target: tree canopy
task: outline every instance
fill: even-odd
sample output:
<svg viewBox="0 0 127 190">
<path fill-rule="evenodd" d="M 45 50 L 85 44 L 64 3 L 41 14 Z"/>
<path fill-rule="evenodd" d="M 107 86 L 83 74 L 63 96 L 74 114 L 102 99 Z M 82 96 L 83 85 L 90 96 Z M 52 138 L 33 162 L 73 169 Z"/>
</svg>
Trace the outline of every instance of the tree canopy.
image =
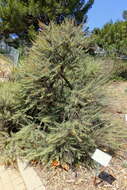
<svg viewBox="0 0 127 190">
<path fill-rule="evenodd" d="M 102 29 L 96 28 L 93 32 L 95 39 L 95 40 L 98 45 L 106 50 L 111 54 L 118 55 L 116 56 L 123 55 L 127 55 L 127 21 L 119 21 L 115 23 L 113 23 L 111 22 L 106 24 Z"/>
<path fill-rule="evenodd" d="M 84 15 L 86 15 L 88 11 L 92 6 L 94 2 L 94 0 L 86 0 L 88 1 L 82 0 L 18 0 L 20 1 L 14 0 L 0 0 L 0 17 L 2 20 L 0 27 L 1 31 L 2 34 L 7 35 L 10 33 L 16 33 L 20 35 L 27 33 L 29 29 L 33 29 L 38 30 L 39 26 L 37 21 L 41 21 L 42 23 L 49 24 L 51 20 L 57 23 L 61 23 L 65 16 L 71 17 L 70 16 L 76 19 L 77 23 L 80 23 L 84 21 Z"/>
</svg>

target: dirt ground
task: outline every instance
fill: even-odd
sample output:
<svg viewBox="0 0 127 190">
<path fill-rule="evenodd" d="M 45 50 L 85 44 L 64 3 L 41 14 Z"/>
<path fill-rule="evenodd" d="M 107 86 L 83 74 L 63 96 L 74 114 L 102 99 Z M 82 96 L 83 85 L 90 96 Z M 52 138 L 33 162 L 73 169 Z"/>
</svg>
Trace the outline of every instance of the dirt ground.
<svg viewBox="0 0 127 190">
<path fill-rule="evenodd" d="M 95 170 L 90 170 L 90 171 L 82 167 L 78 168 L 76 172 L 70 170 L 68 171 L 58 168 L 57 169 L 51 168 L 50 172 L 48 169 L 48 171 L 44 168 L 36 167 L 36 170 L 38 174 L 41 178 L 46 188 L 46 190 L 127 190 L 127 152 L 122 153 L 122 149 L 119 153 L 118 151 L 118 157 L 113 158 L 108 168 L 104 169 L 110 174 L 113 175 L 116 179 L 113 183 L 112 185 L 108 184 L 107 182 L 103 182 L 95 186 L 94 182 Z M 127 82 L 115 82 L 111 84 L 110 84 L 106 90 L 106 94 L 108 98 L 108 107 L 106 111 L 110 114 L 115 122 L 120 122 L 123 127 L 127 127 L 127 121 L 125 121 L 125 114 L 127 114 Z M 127 151 L 127 145 L 125 145 L 124 150 L 126 149 Z M 99 182 L 99 179 L 96 181 Z"/>
</svg>

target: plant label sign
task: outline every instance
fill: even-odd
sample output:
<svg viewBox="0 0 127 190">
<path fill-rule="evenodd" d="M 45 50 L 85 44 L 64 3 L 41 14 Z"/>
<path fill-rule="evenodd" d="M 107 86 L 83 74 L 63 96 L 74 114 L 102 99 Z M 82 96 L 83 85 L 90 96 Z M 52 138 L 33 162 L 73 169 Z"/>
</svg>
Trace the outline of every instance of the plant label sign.
<svg viewBox="0 0 127 190">
<path fill-rule="evenodd" d="M 106 166 L 104 167 L 108 166 L 109 163 L 112 158 L 110 155 L 98 149 L 97 148 L 91 158 L 103 166 Z"/>
</svg>

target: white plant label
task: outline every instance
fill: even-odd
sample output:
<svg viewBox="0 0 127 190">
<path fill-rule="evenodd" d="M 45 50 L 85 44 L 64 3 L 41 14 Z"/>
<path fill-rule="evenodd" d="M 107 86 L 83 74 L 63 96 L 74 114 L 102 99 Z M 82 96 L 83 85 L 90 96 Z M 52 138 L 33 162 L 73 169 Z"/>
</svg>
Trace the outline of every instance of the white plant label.
<svg viewBox="0 0 127 190">
<path fill-rule="evenodd" d="M 98 149 L 97 148 L 91 158 L 103 166 L 106 166 L 104 167 L 108 166 L 109 163 L 112 158 L 113 157 L 108 154 Z"/>
<path fill-rule="evenodd" d="M 127 121 L 127 114 L 125 114 L 125 121 Z"/>
</svg>

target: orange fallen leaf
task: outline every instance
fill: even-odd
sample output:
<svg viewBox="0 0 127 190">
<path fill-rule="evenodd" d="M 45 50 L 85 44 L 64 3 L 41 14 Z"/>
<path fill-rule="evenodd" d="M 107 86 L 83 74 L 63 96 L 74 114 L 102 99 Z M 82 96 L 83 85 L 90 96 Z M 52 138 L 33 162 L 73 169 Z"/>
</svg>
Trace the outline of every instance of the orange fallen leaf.
<svg viewBox="0 0 127 190">
<path fill-rule="evenodd" d="M 50 164 L 54 167 L 56 167 L 60 166 L 60 162 L 56 161 L 54 161 Z"/>
</svg>

